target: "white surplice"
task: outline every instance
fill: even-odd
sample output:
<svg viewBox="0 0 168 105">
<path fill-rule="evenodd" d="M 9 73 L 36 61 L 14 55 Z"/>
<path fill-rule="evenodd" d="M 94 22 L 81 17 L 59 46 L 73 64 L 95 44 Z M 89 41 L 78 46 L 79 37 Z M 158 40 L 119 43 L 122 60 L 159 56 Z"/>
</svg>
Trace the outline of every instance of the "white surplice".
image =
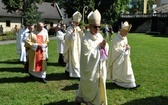
<svg viewBox="0 0 168 105">
<path fill-rule="evenodd" d="M 16 33 L 16 45 L 17 55 L 18 53 L 20 57 L 21 54 L 21 52 L 22 44 L 21 46 L 23 34 L 25 33 L 26 29 L 25 28 L 21 28 L 18 33 L 17 35 Z"/>
<path fill-rule="evenodd" d="M 110 47 L 109 54 L 108 53 L 109 57 L 108 59 L 107 66 L 108 72 L 107 79 L 111 80 L 112 82 L 117 84 L 118 85 L 123 87 L 128 88 L 136 87 L 135 80 L 131 64 L 130 55 L 130 49 L 128 50 L 126 50 L 126 46 L 128 43 L 127 37 L 122 37 L 119 31 L 118 33 L 114 38 L 112 43 Z"/>
<path fill-rule="evenodd" d="M 57 43 L 57 49 L 58 53 L 63 54 L 64 47 L 64 43 L 65 43 L 64 37 L 66 33 L 65 33 L 60 30 L 59 29 L 56 35 Z"/>
<path fill-rule="evenodd" d="M 70 72 L 69 73 L 69 76 L 72 77 L 80 78 L 80 61 L 81 45 L 81 38 L 83 37 L 83 33 L 79 27 L 78 25 L 75 29 L 75 32 L 73 32 L 74 30 L 73 26 L 69 26 L 67 29 L 67 32 L 65 36 L 65 43 L 63 55 L 64 55 L 64 60 L 67 64 L 66 71 Z"/>
<path fill-rule="evenodd" d="M 26 29 L 21 35 L 21 39 L 20 44 L 21 42 L 21 48 L 20 61 L 22 62 L 26 62 L 26 57 L 27 55 L 25 46 L 25 42 L 28 35 L 30 34 L 28 29 Z"/>
</svg>

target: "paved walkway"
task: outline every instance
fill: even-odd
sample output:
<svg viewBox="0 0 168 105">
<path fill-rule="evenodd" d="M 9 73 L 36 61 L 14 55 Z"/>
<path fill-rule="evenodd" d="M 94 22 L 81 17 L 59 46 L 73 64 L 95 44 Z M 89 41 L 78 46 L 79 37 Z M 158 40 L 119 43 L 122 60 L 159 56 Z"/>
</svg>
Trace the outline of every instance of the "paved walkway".
<svg viewBox="0 0 168 105">
<path fill-rule="evenodd" d="M 16 40 L 8 40 L 4 41 L 0 41 L 0 45 L 9 44 L 16 43 Z M 57 38 L 53 36 L 48 38 L 51 40 L 55 39 Z"/>
<path fill-rule="evenodd" d="M 0 41 L 0 45 L 9 44 L 16 43 L 16 40 L 8 40 L 4 41 Z"/>
</svg>

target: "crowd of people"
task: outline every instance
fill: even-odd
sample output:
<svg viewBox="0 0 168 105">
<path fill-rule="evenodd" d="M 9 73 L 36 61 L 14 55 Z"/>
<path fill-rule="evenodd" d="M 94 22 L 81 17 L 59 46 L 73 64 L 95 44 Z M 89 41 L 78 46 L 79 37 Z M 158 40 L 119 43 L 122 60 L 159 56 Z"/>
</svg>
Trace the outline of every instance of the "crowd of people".
<svg viewBox="0 0 168 105">
<path fill-rule="evenodd" d="M 141 85 L 136 84 L 130 58 L 130 48 L 127 37 L 126 37 L 132 26 L 126 21 L 121 27 L 121 28 L 115 36 L 110 46 L 106 41 L 108 34 L 107 32 L 110 32 L 109 40 L 112 40 L 112 36 L 113 32 L 112 26 L 105 26 L 106 31 L 103 36 L 100 32 L 101 20 L 101 16 L 100 11 L 96 10 L 89 13 L 88 18 L 89 25 L 88 25 L 87 29 L 79 26 L 80 21 L 82 17 L 81 13 L 77 10 L 72 16 L 72 24 L 67 27 L 64 23 L 60 22 L 55 28 L 56 32 L 57 50 L 59 54 L 58 63 L 65 67 L 65 73 L 70 77 L 79 79 L 79 83 L 78 88 L 76 92 L 75 102 L 79 105 L 83 103 L 87 105 L 108 105 L 107 99 L 106 88 L 106 80 L 109 80 L 116 85 L 121 87 L 131 89 L 135 89 Z M 31 77 L 35 77 L 39 78 L 44 83 L 46 83 L 46 76 L 48 53 L 48 46 L 49 40 L 47 31 L 44 27 L 43 23 L 39 22 L 36 29 L 33 24 L 29 24 L 20 30 L 16 32 L 17 38 L 17 51 L 20 56 L 20 60 L 25 66 L 25 68 Z"/>
</svg>

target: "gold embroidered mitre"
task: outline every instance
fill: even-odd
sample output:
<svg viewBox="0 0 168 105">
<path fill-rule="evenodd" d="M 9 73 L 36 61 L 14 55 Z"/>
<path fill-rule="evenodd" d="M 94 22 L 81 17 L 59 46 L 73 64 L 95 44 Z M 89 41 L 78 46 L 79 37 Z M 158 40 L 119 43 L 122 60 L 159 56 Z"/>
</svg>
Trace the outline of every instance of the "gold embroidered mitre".
<svg viewBox="0 0 168 105">
<path fill-rule="evenodd" d="M 129 32 L 132 26 L 132 25 L 127 22 L 129 21 L 125 21 L 121 28 L 121 29 L 126 31 Z"/>
</svg>

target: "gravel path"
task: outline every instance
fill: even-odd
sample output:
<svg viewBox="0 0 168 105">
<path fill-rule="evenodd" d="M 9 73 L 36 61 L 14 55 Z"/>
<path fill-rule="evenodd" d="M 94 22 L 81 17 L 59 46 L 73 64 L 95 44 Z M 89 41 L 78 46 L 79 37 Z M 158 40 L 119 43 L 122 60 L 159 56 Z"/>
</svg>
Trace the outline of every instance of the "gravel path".
<svg viewBox="0 0 168 105">
<path fill-rule="evenodd" d="M 0 45 L 9 44 L 16 43 L 16 40 L 8 40 L 4 41 L 0 41 Z M 57 38 L 55 37 L 53 37 L 53 36 L 48 39 L 53 40 Z"/>
</svg>

